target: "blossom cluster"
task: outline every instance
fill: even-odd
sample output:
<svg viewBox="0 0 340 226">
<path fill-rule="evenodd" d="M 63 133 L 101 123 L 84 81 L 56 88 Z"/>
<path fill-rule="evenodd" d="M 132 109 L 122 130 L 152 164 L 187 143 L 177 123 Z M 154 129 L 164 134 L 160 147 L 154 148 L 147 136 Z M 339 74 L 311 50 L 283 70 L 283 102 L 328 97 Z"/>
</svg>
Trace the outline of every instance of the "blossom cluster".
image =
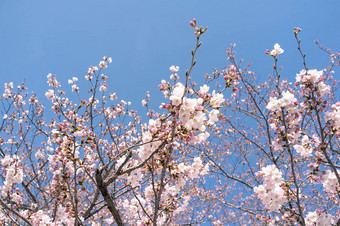
<svg viewBox="0 0 340 226">
<path fill-rule="evenodd" d="M 278 55 L 283 53 L 284 51 L 280 46 L 277 42 L 274 46 L 274 49 L 270 51 L 268 50 L 267 49 L 265 53 L 274 57 L 278 56 Z"/>
<path fill-rule="evenodd" d="M 305 97 L 305 100 L 300 104 L 304 109 L 311 110 L 318 106 L 319 110 L 323 111 L 325 107 L 325 96 L 330 93 L 331 89 L 329 85 L 325 83 L 326 76 L 323 75 L 323 70 L 320 71 L 313 69 L 307 71 L 303 69 L 300 73 L 296 75 L 296 81 L 295 85 L 300 87 L 301 96 Z"/>
<path fill-rule="evenodd" d="M 238 71 L 237 72 L 237 67 L 234 65 L 229 65 L 223 72 L 224 75 L 223 78 L 227 87 L 231 87 L 234 94 L 235 95 L 238 89 L 237 90 L 237 86 L 239 83 L 240 77 Z"/>
<path fill-rule="evenodd" d="M 328 214 L 324 211 L 317 210 L 313 212 L 310 212 L 306 215 L 305 220 L 307 226 L 311 226 L 318 225 L 323 226 L 332 225 L 334 222 L 334 216 L 333 216 L 330 214 Z"/>
<path fill-rule="evenodd" d="M 270 99 L 268 103 L 266 108 L 271 111 L 281 110 L 281 108 L 289 109 L 290 110 L 294 110 L 294 112 L 296 112 L 297 100 L 294 96 L 290 91 L 285 91 L 282 93 L 282 97 L 279 99 L 276 98 L 278 97 L 270 97 Z"/>
<path fill-rule="evenodd" d="M 22 183 L 24 174 L 22 167 L 20 164 L 20 158 L 16 155 L 11 156 L 7 155 L 1 160 L 1 162 L 2 170 L 4 178 L 4 184 L 0 189 L 2 193 L 0 194 L 4 197 L 6 197 L 8 193 L 10 193 L 13 200 L 17 203 L 21 203 L 21 198 L 23 198 L 19 195 L 18 190 L 14 189 L 14 186 Z"/>
<path fill-rule="evenodd" d="M 75 223 L 75 219 L 68 214 L 66 208 L 61 205 L 59 205 L 56 209 L 54 220 L 51 216 L 53 213 L 49 210 L 50 211 L 39 210 L 36 212 L 32 212 L 28 210 L 21 211 L 21 215 L 26 218 L 30 220 L 30 222 L 34 225 L 44 225 L 48 226 L 57 225 L 74 225 Z"/>
<path fill-rule="evenodd" d="M 301 139 L 301 144 L 296 144 L 293 146 L 296 151 L 303 157 L 306 158 L 311 156 L 312 155 L 313 147 L 312 147 L 309 139 L 307 135 L 303 135 Z"/>
<path fill-rule="evenodd" d="M 211 94 L 209 92 L 209 87 L 205 84 L 201 86 L 197 93 L 199 95 L 195 98 L 191 98 L 184 96 L 187 92 L 186 87 L 182 83 L 178 82 L 172 87 L 167 82 L 163 81 L 161 82 L 160 89 L 171 102 L 171 104 L 162 104 L 159 108 L 166 108 L 170 111 L 174 111 L 178 113 L 180 124 L 179 130 L 183 131 L 182 138 L 187 140 L 193 143 L 199 143 L 205 140 L 209 136 L 206 130 L 206 125 L 212 125 L 218 121 L 219 109 L 225 101 L 223 94 L 214 90 L 213 90 Z M 171 67 L 172 68 L 177 74 L 178 68 Z M 194 131 L 198 131 L 199 135 L 195 135 Z M 194 91 L 187 89 L 192 93 Z M 210 112 L 207 108 L 211 108 Z M 208 113 L 208 119 L 206 113 Z"/>
<path fill-rule="evenodd" d="M 321 182 L 323 185 L 325 191 L 330 193 L 334 193 L 335 194 L 340 191 L 340 186 L 339 182 L 336 177 L 335 173 L 330 171 L 331 170 L 326 170 L 325 174 L 321 176 Z M 337 172 L 340 173 L 340 171 Z"/>
<path fill-rule="evenodd" d="M 331 106 L 331 110 L 326 112 L 325 113 L 325 118 L 327 121 L 329 125 L 329 132 L 330 134 L 334 134 L 338 137 L 340 137 L 340 102 L 337 102 Z"/>
<path fill-rule="evenodd" d="M 21 166 L 20 165 L 20 160 L 18 156 L 16 155 L 11 156 L 7 155 L 1 160 L 1 163 L 3 174 L 5 178 L 4 185 L 1 189 L 4 196 L 5 194 L 13 188 L 13 185 L 21 183 L 23 179 L 24 173 Z"/>
<path fill-rule="evenodd" d="M 172 179 L 167 182 L 163 188 L 161 205 L 165 212 L 161 214 L 157 221 L 157 224 L 161 225 L 165 224 L 166 219 L 173 217 L 182 212 L 187 206 L 191 196 L 182 192 L 182 191 L 187 182 L 199 177 L 201 175 L 205 175 L 209 169 L 209 164 L 203 165 L 202 160 L 198 157 L 196 157 L 193 163 L 187 165 L 183 163 L 178 164 L 174 160 L 170 165 L 171 169 L 170 173 Z M 151 223 L 147 214 L 142 214 L 143 212 L 152 215 L 153 209 L 153 200 L 159 191 L 160 187 L 159 184 L 148 184 L 139 195 L 135 195 L 132 199 L 124 199 L 121 204 L 123 208 L 128 214 L 126 220 L 129 223 L 139 225 L 143 225 Z M 142 179 L 143 173 L 133 172 L 133 177 L 136 177 L 136 182 L 132 182 L 131 175 L 127 178 L 132 187 L 133 186 L 139 186 L 140 182 Z"/>
<path fill-rule="evenodd" d="M 273 148 L 276 150 L 281 150 L 284 141 L 288 144 L 292 144 L 298 141 L 298 140 L 301 135 L 301 131 L 299 128 L 301 116 L 298 112 L 298 102 L 293 93 L 292 94 L 289 90 L 282 92 L 282 97 L 278 99 L 275 97 L 271 97 L 266 107 L 267 109 L 271 111 L 270 116 L 272 117 L 268 120 L 272 129 L 278 135 L 272 142 Z M 287 124 L 285 124 L 285 121 L 290 122 Z M 284 136 L 281 135 L 284 134 Z"/>
<path fill-rule="evenodd" d="M 283 203 L 287 201 L 285 194 L 285 190 L 283 189 L 284 181 L 282 177 L 282 172 L 280 172 L 278 168 L 274 165 L 269 165 L 267 166 L 262 168 L 261 171 L 257 172 L 258 177 L 263 177 L 264 180 L 263 185 L 261 185 L 254 187 L 254 191 L 261 200 L 265 207 L 271 211 L 275 211 L 279 209 Z"/>
<path fill-rule="evenodd" d="M 5 93 L 4 91 L 3 96 L 5 99 L 9 99 L 7 98 L 11 97 L 11 93 L 13 88 L 13 82 L 9 82 L 11 83 L 5 83 Z"/>
<path fill-rule="evenodd" d="M 168 69 L 174 73 L 172 75 L 171 73 L 170 79 L 172 79 L 172 80 L 176 81 L 180 78 L 179 77 L 177 73 L 179 70 L 179 66 L 175 66 L 173 65 Z"/>
</svg>

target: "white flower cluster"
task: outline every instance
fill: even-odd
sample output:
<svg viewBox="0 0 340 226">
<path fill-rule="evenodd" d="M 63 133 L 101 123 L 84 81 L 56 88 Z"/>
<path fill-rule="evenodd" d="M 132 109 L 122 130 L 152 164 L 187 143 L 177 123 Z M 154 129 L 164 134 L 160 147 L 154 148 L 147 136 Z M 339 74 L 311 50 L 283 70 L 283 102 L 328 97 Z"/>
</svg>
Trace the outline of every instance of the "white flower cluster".
<svg viewBox="0 0 340 226">
<path fill-rule="evenodd" d="M 334 217 L 330 214 L 328 214 L 324 212 L 319 211 L 315 211 L 313 212 L 309 212 L 306 216 L 305 221 L 307 226 L 325 226 L 332 225 L 334 222 Z"/>
<path fill-rule="evenodd" d="M 201 132 L 205 132 L 206 128 L 206 123 L 211 125 L 218 121 L 219 110 L 216 110 L 222 105 L 225 100 L 223 97 L 223 94 L 213 91 L 211 95 L 207 93 L 209 92 L 209 87 L 205 85 L 202 87 L 200 87 L 199 93 L 204 97 L 209 98 L 212 109 L 209 114 L 209 121 L 204 111 L 203 102 L 203 98 L 190 98 L 184 97 L 185 88 L 183 84 L 177 83 L 170 97 L 169 98 L 174 106 L 180 107 L 179 112 L 179 117 L 182 123 L 187 130 L 197 130 Z M 206 139 L 208 134 L 206 133 L 200 133 L 199 137 L 195 137 L 192 141 L 199 142 Z"/>
<path fill-rule="evenodd" d="M 323 71 L 318 71 L 315 69 L 308 70 L 307 72 L 307 74 L 305 69 L 302 69 L 299 74 L 296 74 L 296 82 L 317 82 L 323 74 Z"/>
<path fill-rule="evenodd" d="M 261 200 L 265 206 L 267 208 L 271 211 L 274 211 L 280 208 L 283 203 L 286 202 L 286 198 L 284 194 L 285 192 L 283 188 L 281 187 L 284 182 L 283 177 L 282 179 L 282 174 L 275 165 L 268 165 L 270 166 L 264 167 L 256 174 L 259 176 L 263 177 L 264 181 L 263 185 L 261 185 L 254 187 L 254 191 Z"/>
<path fill-rule="evenodd" d="M 20 160 L 18 156 L 14 155 L 12 157 L 8 155 L 6 155 L 1 161 L 1 163 L 3 174 L 5 178 L 4 182 L 4 186 L 1 187 L 2 193 L 5 196 L 11 189 L 15 184 L 19 184 L 22 183 L 23 179 L 23 172 L 22 168 L 19 163 L 20 163 Z"/>
<path fill-rule="evenodd" d="M 274 48 L 270 53 L 271 56 L 276 56 L 283 53 L 284 51 L 277 42 L 274 46 Z"/>
<path fill-rule="evenodd" d="M 296 151 L 303 157 L 305 158 L 310 157 L 312 152 L 313 148 L 310 144 L 310 143 L 309 139 L 307 135 L 304 135 L 301 140 L 301 145 L 297 144 L 293 146 Z"/>
<path fill-rule="evenodd" d="M 177 81 L 179 78 L 179 77 L 177 73 L 179 71 L 179 67 L 177 66 L 172 65 L 172 66 L 168 69 L 174 73 L 172 75 L 171 73 L 170 79 L 175 80 L 173 81 Z"/>
<path fill-rule="evenodd" d="M 57 81 L 56 76 L 51 74 L 50 72 L 47 76 L 48 81 L 47 82 L 49 86 L 56 88 L 61 86 L 60 82 Z"/>
<path fill-rule="evenodd" d="M 271 97 L 266 107 L 270 112 L 271 117 L 269 121 L 271 129 L 277 133 L 277 134 L 282 133 L 287 133 L 287 141 L 291 144 L 296 143 L 301 135 L 301 131 L 299 128 L 299 123 L 302 118 L 300 114 L 298 114 L 298 101 L 291 92 L 287 90 L 287 91 L 282 92 L 282 96 L 279 100 L 277 97 Z M 272 145 L 275 150 L 282 150 L 282 141 L 280 136 L 279 136 L 272 140 Z M 281 115 L 285 114 L 285 120 L 289 123 L 287 128 L 283 125 Z"/>
<path fill-rule="evenodd" d="M 331 125 L 333 131 L 331 131 L 331 132 L 336 134 L 339 138 L 340 136 L 340 102 L 336 102 L 338 103 L 332 105 L 331 110 L 332 111 L 327 111 L 325 114 L 325 118 Z M 333 121 L 332 122 L 332 123 L 329 122 Z"/>
<path fill-rule="evenodd" d="M 5 83 L 5 91 L 3 95 L 4 98 L 7 99 L 10 97 L 11 97 L 11 93 L 13 88 L 13 83 L 11 82 L 9 83 Z"/>
<path fill-rule="evenodd" d="M 169 99 L 171 100 L 173 105 L 178 106 L 182 103 L 182 99 L 184 94 L 185 88 L 183 84 L 181 83 L 177 83 L 172 93 L 172 94 Z"/>
<path fill-rule="evenodd" d="M 275 97 L 270 97 L 270 100 L 267 105 L 266 108 L 271 111 L 274 111 L 281 108 L 281 107 L 284 108 L 294 109 L 296 106 L 297 99 L 293 96 L 295 95 L 293 94 L 288 91 L 284 91 L 282 94 L 282 96 L 279 100 Z"/>
<path fill-rule="evenodd" d="M 296 74 L 296 82 L 299 83 L 300 83 L 301 88 L 305 89 L 306 88 L 311 84 L 313 84 L 314 87 L 317 87 L 318 93 L 322 96 L 326 94 L 329 94 L 331 89 L 329 85 L 328 85 L 324 82 L 325 76 L 323 76 L 323 70 L 319 71 L 315 69 L 308 70 L 307 73 L 305 69 L 301 70 L 299 74 Z"/>
<path fill-rule="evenodd" d="M 334 172 L 332 172 L 329 170 L 327 170 L 325 176 L 324 174 L 321 178 L 321 181 L 323 185 L 325 191 L 331 193 L 335 193 L 337 192 L 337 188 L 340 186 L 338 181 Z M 337 172 L 340 174 L 340 171 Z"/>
</svg>

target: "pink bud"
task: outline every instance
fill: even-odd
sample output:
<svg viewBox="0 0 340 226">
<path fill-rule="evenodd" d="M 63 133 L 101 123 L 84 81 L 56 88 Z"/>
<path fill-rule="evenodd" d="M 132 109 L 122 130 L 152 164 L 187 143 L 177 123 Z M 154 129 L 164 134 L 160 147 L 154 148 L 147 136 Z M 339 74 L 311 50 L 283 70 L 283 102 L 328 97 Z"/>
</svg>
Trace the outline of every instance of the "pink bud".
<svg viewBox="0 0 340 226">
<path fill-rule="evenodd" d="M 294 27 L 294 33 L 297 34 L 302 30 L 298 27 Z"/>
</svg>

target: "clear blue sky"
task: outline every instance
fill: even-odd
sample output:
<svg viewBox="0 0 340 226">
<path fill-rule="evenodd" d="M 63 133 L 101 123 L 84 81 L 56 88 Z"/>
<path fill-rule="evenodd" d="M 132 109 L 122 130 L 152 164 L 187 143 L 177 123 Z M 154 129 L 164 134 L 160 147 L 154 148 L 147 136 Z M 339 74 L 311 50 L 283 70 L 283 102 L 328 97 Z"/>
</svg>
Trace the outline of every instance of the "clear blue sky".
<svg viewBox="0 0 340 226">
<path fill-rule="evenodd" d="M 207 73 L 212 72 L 212 67 L 221 68 L 227 64 L 225 52 L 230 43 L 237 43 L 238 56 L 254 63 L 253 70 L 259 78 L 264 78 L 271 72 L 272 59 L 264 54 L 265 49 L 271 49 L 277 41 L 286 52 L 280 56 L 280 65 L 284 66 L 283 77 L 294 78 L 296 73 L 303 67 L 297 51 L 293 33 L 293 26 L 302 27 L 303 50 L 307 53 L 307 61 L 310 68 L 322 69 L 328 62 L 328 56 L 316 48 L 313 40 L 317 39 L 323 44 L 340 52 L 340 0 L 219 0 L 170 0 L 166 1 L 162 0 L 142 1 L 109 0 L 103 1 L 71 0 L 46 1 L 48 0 L 20 1 L 0 0 L 0 51 L 0 83 L 3 91 L 3 83 L 13 81 L 16 85 L 25 79 L 29 90 L 38 92 L 41 100 L 48 87 L 46 81 L 46 74 L 55 73 L 67 91 L 71 90 L 66 80 L 76 75 L 82 81 L 89 65 L 96 65 L 104 55 L 112 57 L 113 62 L 105 73 L 109 76 L 109 92 L 116 91 L 119 97 L 139 105 L 146 91 L 150 90 L 156 107 L 161 96 L 157 87 L 161 79 L 168 79 L 170 74 L 169 65 L 179 65 L 181 79 L 190 62 L 190 49 L 194 47 L 195 38 L 188 21 L 195 17 L 199 25 L 208 26 L 208 31 L 203 37 L 203 44 L 198 54 L 198 62 L 192 76 L 197 79 Z"/>
</svg>

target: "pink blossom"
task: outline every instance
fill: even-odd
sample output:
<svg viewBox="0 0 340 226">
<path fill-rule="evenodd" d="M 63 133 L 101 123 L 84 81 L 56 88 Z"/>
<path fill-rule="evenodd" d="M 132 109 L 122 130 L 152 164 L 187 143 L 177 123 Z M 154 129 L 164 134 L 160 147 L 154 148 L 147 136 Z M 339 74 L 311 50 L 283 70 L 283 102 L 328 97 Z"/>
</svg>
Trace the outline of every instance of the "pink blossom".
<svg viewBox="0 0 340 226">
<path fill-rule="evenodd" d="M 225 99 L 223 98 L 223 94 L 219 93 L 216 93 L 215 90 L 212 93 L 212 98 L 210 100 L 211 106 L 215 108 L 218 108 L 219 107 L 224 103 Z"/>
<path fill-rule="evenodd" d="M 181 104 L 182 103 L 182 99 L 184 92 L 185 88 L 182 83 L 177 83 L 169 99 L 171 100 L 173 105 L 177 106 Z"/>
<path fill-rule="evenodd" d="M 203 86 L 201 86 L 199 91 L 201 95 L 203 95 L 207 94 L 210 88 L 209 89 L 209 85 L 208 87 L 205 83 Z"/>
</svg>

